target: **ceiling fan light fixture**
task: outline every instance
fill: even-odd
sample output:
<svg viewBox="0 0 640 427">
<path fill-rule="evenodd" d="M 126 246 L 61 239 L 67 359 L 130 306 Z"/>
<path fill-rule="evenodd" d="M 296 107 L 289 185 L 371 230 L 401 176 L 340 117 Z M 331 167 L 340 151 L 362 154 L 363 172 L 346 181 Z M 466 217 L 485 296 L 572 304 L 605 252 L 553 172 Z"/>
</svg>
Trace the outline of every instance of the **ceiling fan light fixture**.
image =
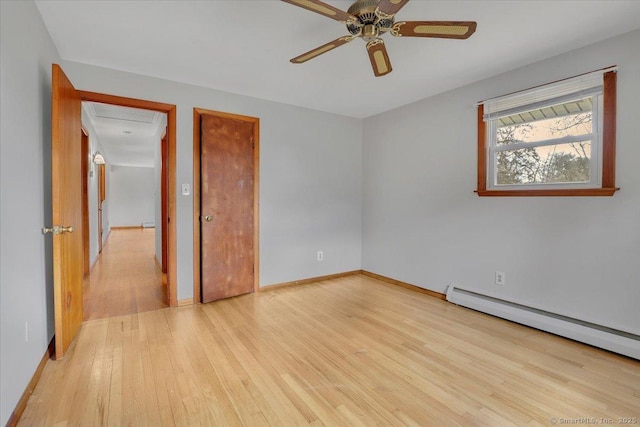
<svg viewBox="0 0 640 427">
<path fill-rule="evenodd" d="M 380 32 L 378 27 L 372 24 L 368 24 L 363 27 L 362 34 L 362 38 L 366 41 L 368 42 L 374 40 L 378 38 Z"/>
<path fill-rule="evenodd" d="M 395 22 L 395 14 L 407 4 L 410 0 L 356 0 L 349 8 L 347 12 L 335 8 L 320 0 L 281 0 L 323 15 L 340 22 L 345 23 L 349 36 L 337 39 L 290 60 L 293 63 L 301 63 L 321 55 L 358 37 L 363 39 L 367 44 L 367 49 L 375 77 L 383 76 L 391 72 L 392 68 L 386 48 L 381 38 L 387 32 L 396 37 L 423 37 L 447 39 L 468 39 L 475 31 L 478 24 L 474 21 L 409 21 Z"/>
</svg>

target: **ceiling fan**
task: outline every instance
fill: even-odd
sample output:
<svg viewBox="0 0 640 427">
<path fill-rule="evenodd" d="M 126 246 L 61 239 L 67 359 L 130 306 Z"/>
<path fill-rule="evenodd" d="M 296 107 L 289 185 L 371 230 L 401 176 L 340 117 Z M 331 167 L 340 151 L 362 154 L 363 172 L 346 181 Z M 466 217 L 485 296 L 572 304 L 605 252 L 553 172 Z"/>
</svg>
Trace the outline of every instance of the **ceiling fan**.
<svg viewBox="0 0 640 427">
<path fill-rule="evenodd" d="M 381 36 L 388 32 L 397 37 L 420 37 L 465 39 L 469 37 L 476 31 L 477 22 L 470 21 L 395 21 L 395 14 L 407 4 L 409 0 L 356 0 L 346 12 L 318 0 L 281 0 L 309 10 L 346 24 L 348 35 L 339 38 L 291 59 L 290 62 L 297 64 L 305 62 L 351 41 L 358 37 L 364 39 L 375 77 L 383 76 L 391 72 L 392 68 L 384 42 Z"/>
</svg>

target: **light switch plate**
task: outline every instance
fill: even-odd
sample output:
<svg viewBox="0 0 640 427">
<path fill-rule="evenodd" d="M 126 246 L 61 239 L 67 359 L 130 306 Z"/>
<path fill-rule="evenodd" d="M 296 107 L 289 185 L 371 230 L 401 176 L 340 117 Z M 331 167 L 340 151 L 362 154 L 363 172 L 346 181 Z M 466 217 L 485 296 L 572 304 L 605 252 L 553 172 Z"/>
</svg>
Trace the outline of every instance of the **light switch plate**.
<svg viewBox="0 0 640 427">
<path fill-rule="evenodd" d="M 190 184 L 182 184 L 182 195 L 186 195 L 184 196 L 190 195 Z"/>
</svg>

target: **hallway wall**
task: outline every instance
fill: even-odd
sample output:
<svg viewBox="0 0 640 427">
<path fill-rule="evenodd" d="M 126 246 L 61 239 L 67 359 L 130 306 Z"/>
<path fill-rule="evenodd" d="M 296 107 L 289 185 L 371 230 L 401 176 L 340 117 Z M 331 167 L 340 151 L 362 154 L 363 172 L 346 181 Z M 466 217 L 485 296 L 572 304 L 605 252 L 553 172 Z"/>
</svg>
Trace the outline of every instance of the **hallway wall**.
<svg viewBox="0 0 640 427">
<path fill-rule="evenodd" d="M 154 167 L 137 167 L 112 165 L 110 169 L 110 177 L 109 181 L 110 187 L 110 209 L 108 214 L 110 227 L 135 226 L 141 226 L 143 222 L 154 222 L 155 215 L 154 202 L 155 186 Z"/>
</svg>

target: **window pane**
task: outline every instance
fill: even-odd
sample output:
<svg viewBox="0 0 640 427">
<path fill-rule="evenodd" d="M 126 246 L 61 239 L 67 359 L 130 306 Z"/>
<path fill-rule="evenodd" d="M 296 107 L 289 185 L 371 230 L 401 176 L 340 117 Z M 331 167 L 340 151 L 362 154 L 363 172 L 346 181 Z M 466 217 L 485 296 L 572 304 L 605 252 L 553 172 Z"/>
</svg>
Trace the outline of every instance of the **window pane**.
<svg viewBox="0 0 640 427">
<path fill-rule="evenodd" d="M 572 136 L 588 135 L 592 133 L 592 118 L 593 98 L 589 97 L 581 100 L 569 102 L 520 113 L 496 119 L 497 125 L 497 145 L 504 145 L 516 143 L 526 143 Z"/>
<path fill-rule="evenodd" d="M 497 185 L 520 184 L 567 183 L 589 182 L 590 174 L 591 140 L 579 142 L 502 151 L 496 153 L 497 159 L 496 165 Z"/>
</svg>

